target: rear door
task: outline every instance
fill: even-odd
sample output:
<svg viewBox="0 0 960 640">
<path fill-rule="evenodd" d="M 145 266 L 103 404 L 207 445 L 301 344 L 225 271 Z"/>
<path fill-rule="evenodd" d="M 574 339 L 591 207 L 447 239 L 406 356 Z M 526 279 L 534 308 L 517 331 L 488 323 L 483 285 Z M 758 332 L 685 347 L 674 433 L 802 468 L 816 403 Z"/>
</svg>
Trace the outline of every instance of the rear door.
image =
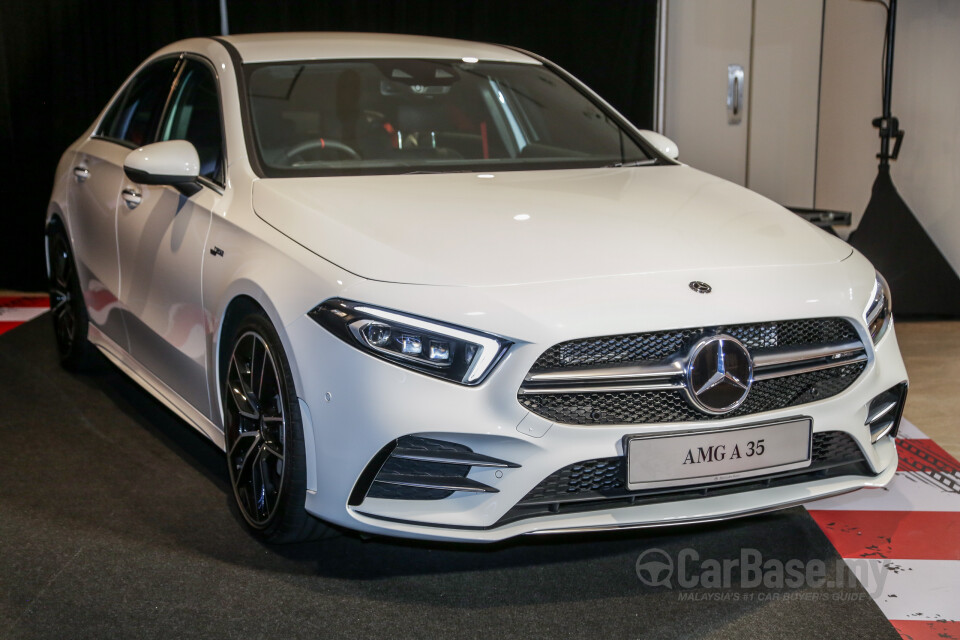
<svg viewBox="0 0 960 640">
<path fill-rule="evenodd" d="M 69 223 L 82 289 L 92 323 L 123 348 L 129 347 L 117 302 L 121 286 L 117 247 L 116 210 L 124 176 L 123 161 L 131 150 L 153 141 L 178 63 L 178 56 L 159 60 L 147 66 L 134 76 L 116 98 L 93 136 L 80 146 L 74 162 L 72 187 L 69 191 Z"/>
</svg>

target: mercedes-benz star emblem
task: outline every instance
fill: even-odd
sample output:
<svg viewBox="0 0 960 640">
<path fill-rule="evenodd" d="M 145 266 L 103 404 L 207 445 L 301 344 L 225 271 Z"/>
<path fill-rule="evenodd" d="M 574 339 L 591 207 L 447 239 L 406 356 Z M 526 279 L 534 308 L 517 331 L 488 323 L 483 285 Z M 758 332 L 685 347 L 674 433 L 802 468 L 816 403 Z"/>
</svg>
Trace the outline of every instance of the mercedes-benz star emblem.
<svg viewBox="0 0 960 640">
<path fill-rule="evenodd" d="M 739 340 L 727 335 L 716 335 L 701 339 L 690 352 L 686 366 L 686 388 L 689 399 L 698 408 L 707 413 L 714 414 L 721 414 L 729 412 L 740 406 L 745 401 L 753 381 L 753 364 L 748 350 Z"/>
<path fill-rule="evenodd" d="M 704 282 L 700 281 L 691 281 L 688 286 L 694 291 L 698 293 L 704 294 L 708 294 L 712 291 L 712 287 L 708 284 Z"/>
</svg>

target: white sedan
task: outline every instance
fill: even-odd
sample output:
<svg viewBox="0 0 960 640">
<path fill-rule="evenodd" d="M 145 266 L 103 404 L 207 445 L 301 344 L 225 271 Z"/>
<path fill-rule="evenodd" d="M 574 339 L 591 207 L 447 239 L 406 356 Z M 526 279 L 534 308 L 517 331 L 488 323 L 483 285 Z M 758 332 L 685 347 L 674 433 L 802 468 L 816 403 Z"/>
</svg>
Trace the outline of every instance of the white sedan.
<svg viewBox="0 0 960 640">
<path fill-rule="evenodd" d="M 269 542 L 317 538 L 335 525 L 369 533 L 439 540 L 494 541 L 521 534 L 613 529 L 710 521 L 780 508 L 890 481 L 898 464 L 894 440 L 908 387 L 883 279 L 859 252 L 753 192 L 682 165 L 670 140 L 636 128 L 572 76 L 535 55 L 511 48 L 436 38 L 351 34 L 270 34 L 187 40 L 165 47 L 140 65 L 86 132 L 62 154 L 48 211 L 47 246 L 54 325 L 63 364 L 77 370 L 94 348 L 225 451 L 238 510 L 252 531 Z"/>
</svg>

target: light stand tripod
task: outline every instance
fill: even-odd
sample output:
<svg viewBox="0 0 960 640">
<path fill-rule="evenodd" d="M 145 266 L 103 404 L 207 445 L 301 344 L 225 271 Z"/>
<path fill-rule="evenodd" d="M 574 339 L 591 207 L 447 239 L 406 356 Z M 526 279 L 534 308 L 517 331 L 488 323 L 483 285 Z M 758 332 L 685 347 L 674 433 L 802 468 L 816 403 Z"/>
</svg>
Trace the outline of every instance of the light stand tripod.
<svg viewBox="0 0 960 640">
<path fill-rule="evenodd" d="M 891 179 L 889 162 L 898 158 L 904 133 L 899 127 L 899 120 L 891 115 L 892 87 L 897 0 L 889 0 L 889 5 L 879 0 L 872 0 L 887 7 L 883 84 L 883 115 L 871 122 L 878 128 L 881 141 L 878 174 L 872 189 L 872 195 L 857 230 L 850 235 L 849 242 L 869 259 L 886 278 L 890 286 L 897 316 L 960 316 L 960 278 L 931 239 L 898 192 Z M 896 141 L 891 152 L 891 140 Z"/>
</svg>

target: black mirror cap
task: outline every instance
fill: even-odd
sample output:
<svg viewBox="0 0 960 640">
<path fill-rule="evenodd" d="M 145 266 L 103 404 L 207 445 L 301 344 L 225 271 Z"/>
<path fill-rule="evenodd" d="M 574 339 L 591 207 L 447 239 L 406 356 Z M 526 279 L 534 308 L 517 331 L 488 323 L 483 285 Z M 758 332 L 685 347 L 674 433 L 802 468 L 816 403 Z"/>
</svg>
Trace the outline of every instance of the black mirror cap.
<svg viewBox="0 0 960 640">
<path fill-rule="evenodd" d="M 158 175 L 124 166 L 124 171 L 127 177 L 132 181 L 139 184 L 148 185 L 168 185 L 177 188 L 180 192 L 189 197 L 200 191 L 201 187 L 198 182 L 196 177 L 184 176 Z"/>
</svg>

